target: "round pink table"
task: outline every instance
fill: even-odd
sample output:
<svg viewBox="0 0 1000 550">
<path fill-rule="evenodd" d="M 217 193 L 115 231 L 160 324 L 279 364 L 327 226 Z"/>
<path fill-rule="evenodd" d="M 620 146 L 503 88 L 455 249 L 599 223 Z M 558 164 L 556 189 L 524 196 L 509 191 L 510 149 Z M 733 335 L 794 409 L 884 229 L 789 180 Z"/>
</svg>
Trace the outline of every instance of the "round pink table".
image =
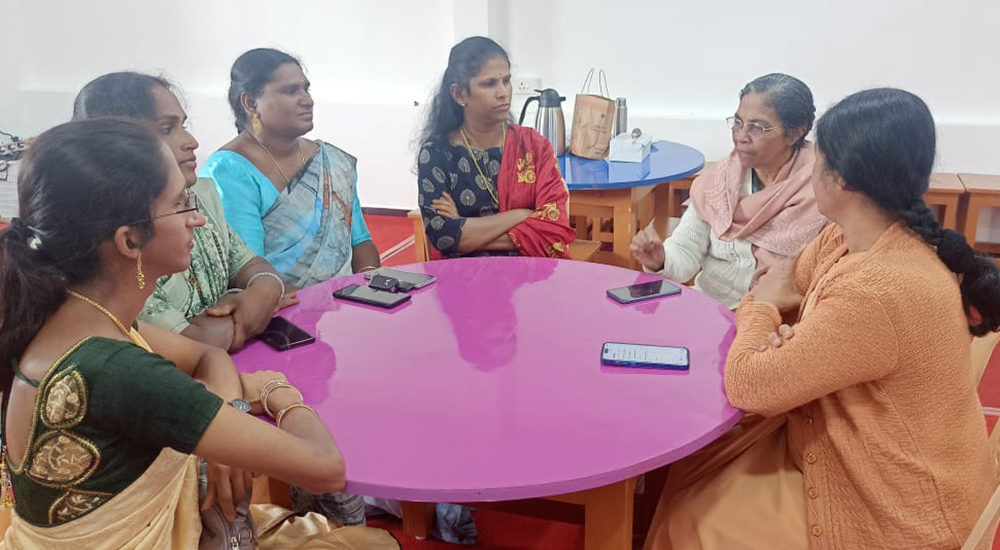
<svg viewBox="0 0 1000 550">
<path fill-rule="evenodd" d="M 607 289 L 655 279 L 654 275 L 593 263 L 533 258 L 471 258 L 410 265 L 399 268 L 436 275 L 438 281 L 413 293 L 413 300 L 391 311 L 334 299 L 330 293 L 350 283 L 364 283 L 360 276 L 341 278 L 299 291 L 300 304 L 280 314 L 317 337 L 316 343 L 280 353 L 258 342 L 233 356 L 239 370 L 275 369 L 286 374 L 333 432 L 347 462 L 347 492 L 417 502 L 486 502 L 558 495 L 611 486 L 687 456 L 729 430 L 742 416 L 725 398 L 722 376 L 723 360 L 735 334 L 732 312 L 700 292 L 684 287 L 680 295 L 624 306 L 605 296 Z M 601 366 L 601 345 L 607 341 L 682 346 L 690 349 L 690 371 L 665 371 Z"/>
</svg>

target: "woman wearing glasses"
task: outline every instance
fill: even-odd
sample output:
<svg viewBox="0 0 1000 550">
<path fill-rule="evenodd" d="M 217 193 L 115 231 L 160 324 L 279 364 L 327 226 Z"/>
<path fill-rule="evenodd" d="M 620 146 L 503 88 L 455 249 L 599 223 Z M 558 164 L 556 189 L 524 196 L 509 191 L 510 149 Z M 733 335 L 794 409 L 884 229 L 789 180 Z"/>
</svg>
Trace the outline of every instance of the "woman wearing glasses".
<svg viewBox="0 0 1000 550">
<path fill-rule="evenodd" d="M 199 142 L 188 131 L 186 114 L 173 90 L 173 86 L 163 78 L 132 72 L 117 72 L 100 76 L 83 87 L 74 101 L 74 120 L 105 116 L 120 116 L 144 120 L 154 124 L 157 132 L 172 151 L 191 193 L 190 200 L 199 202 L 206 221 L 204 225 L 195 229 L 190 268 L 159 280 L 149 279 L 148 283 L 156 286 L 139 317 L 144 321 L 180 333 L 189 338 L 230 351 L 241 349 L 245 341 L 261 333 L 272 317 L 276 308 L 296 303 L 294 289 L 285 286 L 273 267 L 247 247 L 226 221 L 214 182 L 207 178 L 196 178 L 196 151 Z"/>
<path fill-rule="evenodd" d="M 788 75 L 773 73 L 754 79 L 740 91 L 740 105 L 735 115 L 727 119 L 735 148 L 728 157 L 709 167 L 694 181 L 691 192 L 691 207 L 686 210 L 678 226 L 664 243 L 650 226 L 636 235 L 631 245 L 632 254 L 646 269 L 678 281 L 687 281 L 694 277 L 696 287 L 732 309 L 769 267 L 798 254 L 825 226 L 826 220 L 818 211 L 810 181 L 814 158 L 812 144 L 805 139 L 813 124 L 815 112 L 811 91 L 802 81 Z"/>
</svg>

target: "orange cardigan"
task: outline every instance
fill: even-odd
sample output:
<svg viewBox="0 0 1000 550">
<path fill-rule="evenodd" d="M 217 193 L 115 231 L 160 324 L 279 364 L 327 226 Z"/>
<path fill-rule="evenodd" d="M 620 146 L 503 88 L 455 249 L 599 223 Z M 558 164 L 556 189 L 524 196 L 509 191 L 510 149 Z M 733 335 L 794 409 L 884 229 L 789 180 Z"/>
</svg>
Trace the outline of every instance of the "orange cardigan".
<svg viewBox="0 0 1000 550">
<path fill-rule="evenodd" d="M 970 338 L 956 278 L 919 237 L 900 222 L 887 229 L 869 250 L 840 263 L 847 250 L 840 227 L 831 223 L 801 255 L 795 267 L 796 284 L 805 297 L 793 338 L 780 347 L 761 352 L 756 349 L 782 321 L 775 306 L 745 298 L 736 313 L 737 335 L 726 362 L 725 385 L 729 400 L 735 407 L 769 416 L 788 413 L 789 453 L 803 474 L 807 523 L 812 548 L 957 548 L 964 542 L 998 482 L 998 466 L 991 452 L 970 361 Z"/>
</svg>

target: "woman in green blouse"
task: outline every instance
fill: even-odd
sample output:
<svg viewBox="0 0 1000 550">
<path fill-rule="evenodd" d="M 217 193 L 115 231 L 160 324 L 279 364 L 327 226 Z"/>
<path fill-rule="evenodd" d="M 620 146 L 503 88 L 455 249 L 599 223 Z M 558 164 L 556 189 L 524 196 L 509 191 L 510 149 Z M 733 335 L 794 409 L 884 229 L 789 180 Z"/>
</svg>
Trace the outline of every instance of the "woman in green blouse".
<svg viewBox="0 0 1000 550">
<path fill-rule="evenodd" d="M 246 471 L 261 472 L 320 493 L 343 488 L 345 467 L 338 447 L 323 424 L 281 374 L 263 371 L 239 377 L 225 352 L 135 321 L 159 277 L 188 269 L 194 229 L 205 222 L 169 148 L 147 127 L 120 119 L 104 118 L 67 123 L 41 134 L 24 160 L 19 182 L 19 216 L 0 236 L 0 366 L 0 386 L 4 394 L 4 488 L 12 482 L 16 513 L 0 547 L 197 548 L 201 528 L 195 455 Z M 328 537 L 372 537 L 376 545 L 382 534 L 370 531 L 328 532 Z M 276 427 L 257 420 L 241 410 L 265 411 L 276 419 Z"/>
</svg>

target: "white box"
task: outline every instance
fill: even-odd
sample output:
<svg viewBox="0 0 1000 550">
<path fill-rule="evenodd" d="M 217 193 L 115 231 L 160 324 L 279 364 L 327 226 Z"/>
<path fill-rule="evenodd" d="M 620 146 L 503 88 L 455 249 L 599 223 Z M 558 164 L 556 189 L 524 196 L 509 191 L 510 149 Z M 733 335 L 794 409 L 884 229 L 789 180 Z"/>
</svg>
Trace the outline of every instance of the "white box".
<svg viewBox="0 0 1000 550">
<path fill-rule="evenodd" d="M 608 157 L 608 161 L 642 163 L 650 153 L 652 140 L 652 136 L 644 134 L 637 138 L 633 139 L 629 133 L 622 133 L 611 140 Z"/>
</svg>

